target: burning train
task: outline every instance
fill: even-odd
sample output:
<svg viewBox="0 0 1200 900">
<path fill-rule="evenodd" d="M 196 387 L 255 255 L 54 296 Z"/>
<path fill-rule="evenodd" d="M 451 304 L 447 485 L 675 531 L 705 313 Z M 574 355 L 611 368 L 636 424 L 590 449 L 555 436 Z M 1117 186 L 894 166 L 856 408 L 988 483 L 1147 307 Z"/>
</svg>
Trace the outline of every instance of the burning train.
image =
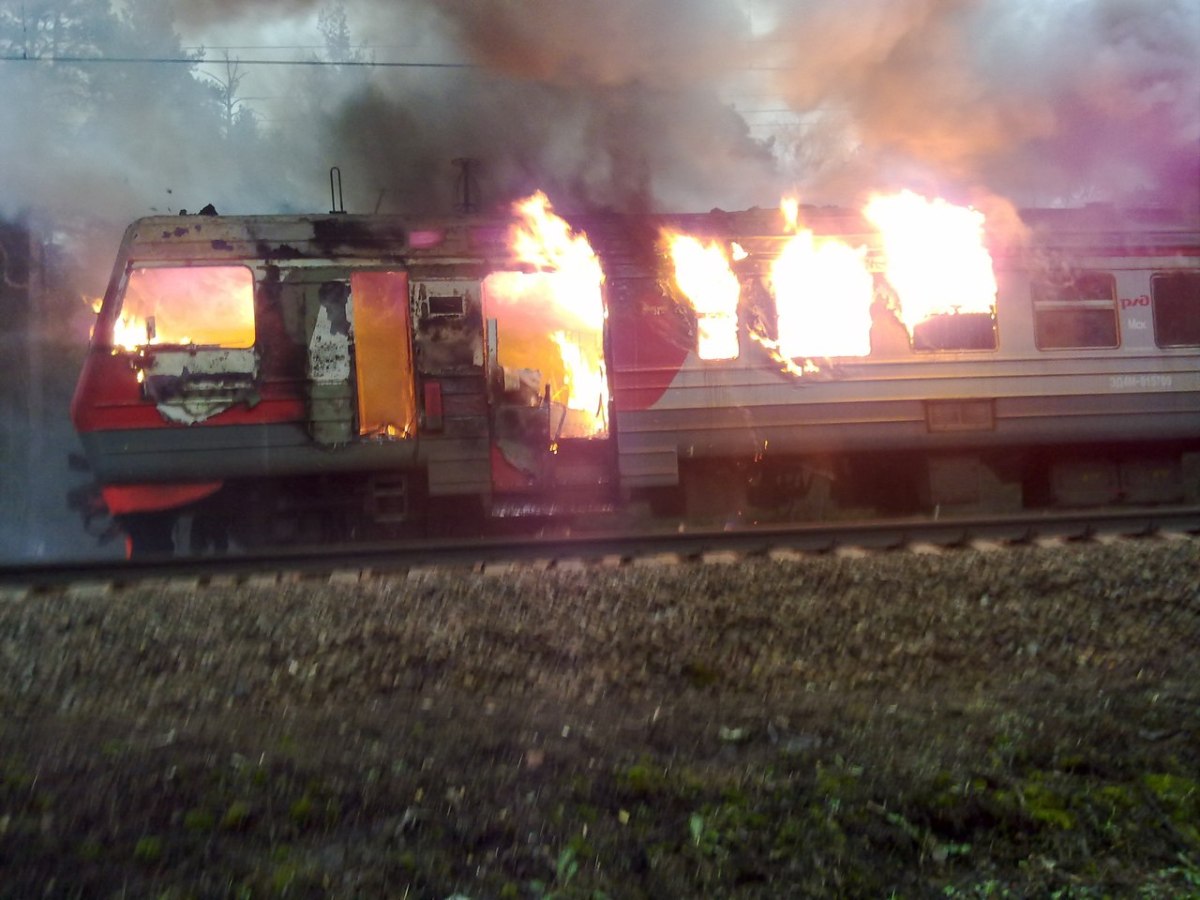
<svg viewBox="0 0 1200 900">
<path fill-rule="evenodd" d="M 462 519 L 562 515 L 634 508 L 717 521 L 942 510 L 992 511 L 1053 504 L 1165 503 L 1200 499 L 1200 223 L 1155 211 L 1120 211 L 1107 206 L 1023 213 L 1024 234 L 996 239 L 976 211 L 906 193 L 874 198 L 862 211 L 801 207 L 685 215 L 594 214 L 563 220 L 536 194 L 502 217 L 469 216 L 434 222 L 359 215 L 161 216 L 135 221 L 123 239 L 74 397 L 72 417 L 109 509 L 138 555 L 421 533 Z"/>
</svg>

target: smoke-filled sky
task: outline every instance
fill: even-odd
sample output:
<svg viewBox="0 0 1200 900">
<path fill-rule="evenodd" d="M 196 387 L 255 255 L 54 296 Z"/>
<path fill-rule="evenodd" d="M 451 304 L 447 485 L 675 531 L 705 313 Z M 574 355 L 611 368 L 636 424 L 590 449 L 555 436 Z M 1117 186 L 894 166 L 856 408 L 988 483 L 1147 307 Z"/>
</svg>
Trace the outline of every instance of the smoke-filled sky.
<svg viewBox="0 0 1200 900">
<path fill-rule="evenodd" d="M 5 211 L 83 207 L 129 216 L 214 202 L 223 213 L 319 210 L 328 206 L 328 166 L 340 165 L 350 211 L 448 213 L 455 199 L 453 158 L 478 158 L 478 189 L 492 205 L 540 186 L 561 206 L 688 211 L 774 204 L 782 191 L 795 188 L 807 201 L 855 204 L 866 190 L 907 186 L 960 199 L 997 194 L 1024 206 L 1103 201 L 1200 205 L 1200 7 L 1192 0 L 353 0 L 342 5 L 354 48 L 364 61 L 467 63 L 467 68 L 243 66 L 239 95 L 256 117 L 263 140 L 238 144 L 207 132 L 156 93 L 156 68 L 126 66 L 125 77 L 145 81 L 144 102 L 113 110 L 81 130 L 77 145 L 47 147 L 37 111 L 12 102 L 0 114 L 0 199 Z M 304 59 L 323 52 L 317 22 L 322 0 L 181 0 L 159 5 L 127 0 L 125 8 L 157 11 L 185 47 L 205 46 L 208 59 Z M 28 65 L 0 62 L 0 85 L 28 76 Z"/>
</svg>

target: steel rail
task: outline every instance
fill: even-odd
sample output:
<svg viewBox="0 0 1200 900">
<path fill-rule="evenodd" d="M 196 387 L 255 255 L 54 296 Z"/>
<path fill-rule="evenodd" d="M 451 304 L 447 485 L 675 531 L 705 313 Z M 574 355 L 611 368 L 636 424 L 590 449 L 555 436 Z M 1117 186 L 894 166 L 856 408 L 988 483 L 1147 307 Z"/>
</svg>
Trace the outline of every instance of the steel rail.
<svg viewBox="0 0 1200 900">
<path fill-rule="evenodd" d="M 1200 535 L 1200 506 L 1009 515 L 1004 517 L 883 520 L 742 527 L 730 530 L 683 528 L 677 531 L 636 534 L 602 531 L 545 537 L 454 539 L 296 547 L 272 552 L 137 560 L 43 562 L 0 566 L 0 587 L 36 590 L 59 589 L 73 584 L 103 583 L 118 587 L 156 579 L 238 579 L 270 573 L 311 577 L 349 571 L 396 572 L 415 568 L 481 566 L 500 564 L 620 561 L 670 555 L 689 560 L 720 553 L 751 557 L 783 551 L 816 554 L 847 548 L 874 550 L 900 549 L 918 544 L 952 547 L 979 541 L 1020 544 L 1043 538 L 1085 539 L 1106 535 L 1149 535 L 1166 532 Z"/>
</svg>

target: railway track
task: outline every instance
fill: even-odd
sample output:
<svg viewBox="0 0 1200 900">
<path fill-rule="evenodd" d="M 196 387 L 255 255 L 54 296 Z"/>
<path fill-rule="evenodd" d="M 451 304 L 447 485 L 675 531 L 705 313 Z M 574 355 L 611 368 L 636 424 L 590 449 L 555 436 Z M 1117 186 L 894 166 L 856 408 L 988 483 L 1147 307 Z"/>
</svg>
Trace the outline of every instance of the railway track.
<svg viewBox="0 0 1200 900">
<path fill-rule="evenodd" d="M 961 548 L 994 549 L 1043 542 L 1159 537 L 1190 540 L 1200 538 L 1200 506 L 1094 511 L 979 518 L 885 520 L 741 528 L 733 530 L 695 529 L 681 525 L 668 532 L 625 534 L 612 530 L 534 537 L 469 539 L 291 548 L 280 552 L 122 561 L 97 561 L 21 564 L 0 567 L 0 598 L 39 593 L 112 590 L 156 580 L 182 580 L 197 586 L 268 582 L 288 578 L 325 578 L 335 581 L 356 581 L 368 573 L 400 573 L 448 567 L 500 572 L 522 567 L 573 567 L 740 561 L 747 558 L 795 559 L 808 555 L 840 554 L 850 556 L 889 551 L 933 553 Z"/>
</svg>

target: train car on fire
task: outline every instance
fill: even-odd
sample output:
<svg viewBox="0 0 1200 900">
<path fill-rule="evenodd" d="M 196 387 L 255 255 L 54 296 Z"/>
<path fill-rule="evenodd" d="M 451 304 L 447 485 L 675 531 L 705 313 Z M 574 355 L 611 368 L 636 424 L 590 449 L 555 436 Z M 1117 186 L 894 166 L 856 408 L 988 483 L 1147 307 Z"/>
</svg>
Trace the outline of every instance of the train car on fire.
<svg viewBox="0 0 1200 900">
<path fill-rule="evenodd" d="M 800 229 L 773 210 L 670 216 L 587 215 L 562 222 L 535 198 L 510 217 L 464 217 L 439 223 L 356 215 L 162 216 L 137 220 L 125 235 L 97 320 L 71 413 L 109 510 L 126 531 L 134 554 L 364 538 L 418 532 L 457 519 L 587 514 L 646 501 L 656 511 L 716 520 L 843 515 L 869 511 L 992 510 L 1034 505 L 1175 502 L 1200 496 L 1200 223 L 1155 211 L 1051 210 L 1023 214 L 1026 233 L 985 247 L 993 282 L 968 288 L 960 264 L 973 252 L 926 232 L 915 235 L 928 256 L 916 281 L 894 264 L 904 255 L 871 217 L 836 209 L 805 209 Z M 724 260 L 714 269 L 690 273 L 672 241 L 681 234 Z M 840 276 L 817 277 L 819 259 L 840 255 Z M 778 261 L 800 255 L 798 282 L 785 276 Z M 716 306 L 698 297 L 712 288 L 726 293 Z"/>
</svg>

